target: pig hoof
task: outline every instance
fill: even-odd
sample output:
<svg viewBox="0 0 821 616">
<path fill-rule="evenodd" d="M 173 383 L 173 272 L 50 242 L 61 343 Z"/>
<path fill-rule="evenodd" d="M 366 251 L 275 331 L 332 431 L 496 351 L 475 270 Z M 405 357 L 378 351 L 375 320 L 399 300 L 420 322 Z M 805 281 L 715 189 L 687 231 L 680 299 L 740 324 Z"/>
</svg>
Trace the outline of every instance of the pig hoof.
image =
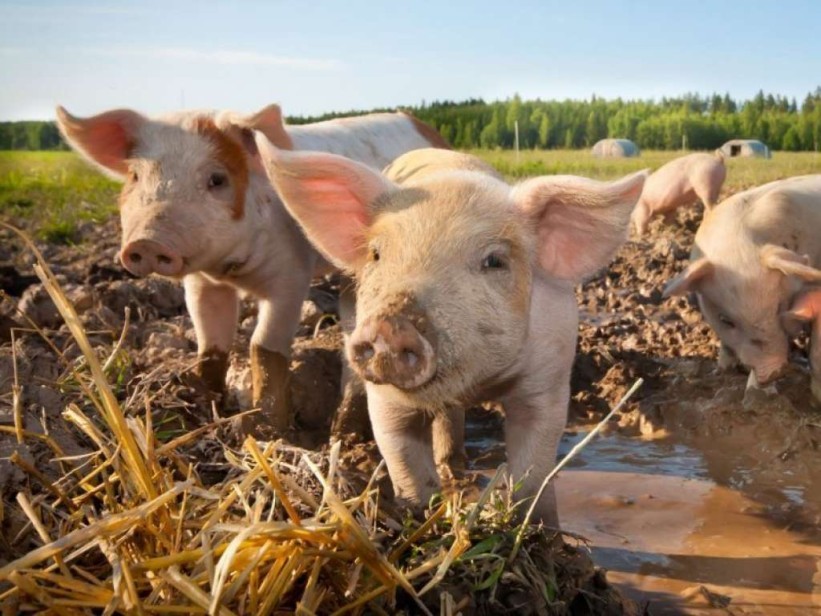
<svg viewBox="0 0 821 616">
<path fill-rule="evenodd" d="M 465 477 L 466 463 L 466 457 L 464 453 L 452 453 L 448 459 L 437 464 L 437 472 L 444 482 L 449 482 L 457 481 Z"/>
</svg>

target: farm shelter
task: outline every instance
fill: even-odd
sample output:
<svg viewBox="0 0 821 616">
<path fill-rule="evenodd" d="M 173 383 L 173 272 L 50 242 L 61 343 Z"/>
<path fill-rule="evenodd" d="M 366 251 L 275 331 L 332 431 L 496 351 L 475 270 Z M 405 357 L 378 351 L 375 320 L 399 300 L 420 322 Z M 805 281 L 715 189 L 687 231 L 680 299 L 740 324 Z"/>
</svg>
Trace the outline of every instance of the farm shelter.
<svg viewBox="0 0 821 616">
<path fill-rule="evenodd" d="M 638 146 L 633 142 L 627 139 L 602 139 L 595 144 L 592 149 L 593 156 L 600 158 L 618 158 L 639 156 L 640 152 Z"/>
<path fill-rule="evenodd" d="M 771 154 L 768 146 L 758 140 L 750 139 L 732 139 L 721 146 L 720 151 L 727 157 L 752 157 L 771 158 Z"/>
</svg>

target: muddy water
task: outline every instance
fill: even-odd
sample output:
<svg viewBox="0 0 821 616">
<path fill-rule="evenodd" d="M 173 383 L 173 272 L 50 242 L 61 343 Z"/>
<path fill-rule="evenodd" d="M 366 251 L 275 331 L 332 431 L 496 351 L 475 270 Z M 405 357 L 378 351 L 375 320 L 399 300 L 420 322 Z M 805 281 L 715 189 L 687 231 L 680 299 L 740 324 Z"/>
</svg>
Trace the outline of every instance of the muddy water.
<svg viewBox="0 0 821 616">
<path fill-rule="evenodd" d="M 711 475 L 716 465 L 713 455 L 707 464 L 705 452 L 669 440 L 655 441 L 615 434 L 602 436 L 589 445 L 556 482 L 562 526 L 591 540 L 593 561 L 608 570 L 608 578 L 630 598 L 649 605 L 651 614 L 821 614 L 821 530 L 792 514 L 814 500 L 815 493 L 788 476 L 764 482 L 748 473 L 743 465 Z M 468 427 L 468 454 L 483 468 L 504 458 L 503 447 L 496 436 L 476 421 Z M 563 456 L 584 434 L 566 435 L 559 452 Z"/>
</svg>

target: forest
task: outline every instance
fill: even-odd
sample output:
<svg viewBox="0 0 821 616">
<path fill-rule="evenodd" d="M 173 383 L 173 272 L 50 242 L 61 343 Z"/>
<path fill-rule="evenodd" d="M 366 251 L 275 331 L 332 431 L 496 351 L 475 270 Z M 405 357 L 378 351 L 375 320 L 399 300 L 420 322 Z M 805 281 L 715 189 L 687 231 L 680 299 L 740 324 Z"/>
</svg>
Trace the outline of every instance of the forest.
<svg viewBox="0 0 821 616">
<path fill-rule="evenodd" d="M 589 100 L 523 100 L 518 94 L 504 101 L 486 102 L 480 98 L 461 101 L 439 101 L 402 108 L 434 126 L 455 148 L 509 149 L 515 147 L 515 129 L 518 124 L 520 149 L 574 149 L 590 147 L 600 139 L 608 137 L 629 138 L 644 149 L 667 150 L 683 148 L 697 150 L 715 149 L 730 138 L 752 138 L 761 140 L 773 150 L 800 151 L 818 151 L 821 140 L 821 85 L 799 102 L 794 98 L 758 92 L 751 100 L 738 101 L 725 94 L 700 95 L 692 94 L 657 100 L 604 99 L 594 96 Z M 66 149 L 53 122 L 1 122 L 0 127 L 0 150 L 39 150 Z M 310 117 L 289 117 L 288 122 L 298 124 L 351 115 L 360 115 L 381 109 L 338 112 Z"/>
</svg>

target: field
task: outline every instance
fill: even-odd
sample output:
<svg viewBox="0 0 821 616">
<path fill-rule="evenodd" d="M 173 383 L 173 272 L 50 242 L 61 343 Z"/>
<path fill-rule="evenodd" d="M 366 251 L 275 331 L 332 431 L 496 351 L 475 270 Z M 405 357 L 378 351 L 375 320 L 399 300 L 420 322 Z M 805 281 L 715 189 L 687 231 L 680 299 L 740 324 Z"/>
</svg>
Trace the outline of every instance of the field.
<svg viewBox="0 0 821 616">
<path fill-rule="evenodd" d="M 700 205 L 680 210 L 673 225 L 654 220 L 647 236 L 627 242 L 609 268 L 577 290 L 581 313 L 580 340 L 572 382 L 571 425 L 561 450 L 564 454 L 641 376 L 646 384 L 599 440 L 585 450 L 556 483 L 565 541 L 529 533 L 521 557 L 507 563 L 516 529 L 504 498 L 484 489 L 503 456 L 502 420 L 495 409 L 472 408 L 468 416 L 468 474 L 465 495 L 483 493 L 490 501 L 474 513 L 471 497 L 433 504 L 430 521 L 420 525 L 392 508 L 369 483 L 379 463 L 373 443 L 345 444 L 339 453 L 323 446 L 338 397 L 341 335 L 336 321 L 337 280 L 329 278 L 312 287 L 290 366 L 299 429 L 291 446 L 244 441 L 225 417 L 248 407 L 247 345 L 257 315 L 252 303 L 243 303 L 225 405 L 215 410 L 190 370 L 196 352 L 180 288 L 162 279 L 131 279 L 117 263 L 116 186 L 70 153 L 0 153 L 0 219 L 22 227 L 32 236 L 55 277 L 37 278 L 33 253 L 10 231 L 0 230 L 0 543 L 0 603 L 22 612 L 50 606 L 55 613 L 127 612 L 135 606 L 187 605 L 192 613 L 204 613 L 214 587 L 224 593 L 223 613 L 261 613 L 273 596 L 287 612 L 301 602 L 303 613 L 355 612 L 371 599 L 370 613 L 488 613 L 640 613 L 649 601 L 650 613 L 813 613 L 821 592 L 821 467 L 818 463 L 821 417 L 809 391 L 806 338 L 796 341 L 793 365 L 774 393 L 745 392 L 746 374 L 715 370 L 716 338 L 686 298 L 662 299 L 663 283 L 684 268 L 701 215 Z M 597 161 L 584 151 L 511 152 L 475 151 L 511 179 L 545 173 L 578 174 L 603 179 L 662 164 L 680 153 L 644 151 L 639 159 Z M 771 160 L 730 160 L 723 196 L 782 177 L 821 172 L 819 155 L 776 152 Z M 80 317 L 70 328 L 49 298 L 65 294 Z M 415 597 L 432 580 L 439 588 Z"/>
<path fill-rule="evenodd" d="M 0 213 L 4 218 L 23 219 L 44 240 L 58 242 L 70 241 L 78 226 L 84 222 L 102 222 L 108 220 L 116 211 L 116 197 L 119 191 L 118 184 L 99 173 L 73 153 L 61 152 L 0 152 Z"/>
</svg>

